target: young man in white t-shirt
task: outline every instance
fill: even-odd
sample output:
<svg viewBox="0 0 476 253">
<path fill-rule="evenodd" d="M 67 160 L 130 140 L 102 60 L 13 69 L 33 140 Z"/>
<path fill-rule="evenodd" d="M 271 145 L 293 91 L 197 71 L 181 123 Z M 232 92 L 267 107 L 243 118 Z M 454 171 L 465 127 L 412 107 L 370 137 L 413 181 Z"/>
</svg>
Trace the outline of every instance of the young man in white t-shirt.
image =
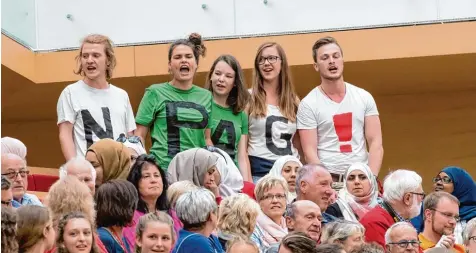
<svg viewBox="0 0 476 253">
<path fill-rule="evenodd" d="M 307 163 L 322 163 L 328 168 L 335 181 L 342 182 L 344 173 L 350 165 L 356 162 L 362 162 L 368 164 L 374 175 L 378 175 L 382 163 L 383 153 L 381 127 L 379 116 L 375 101 L 370 93 L 349 83 L 344 82 L 343 76 L 344 64 L 342 49 L 334 38 L 326 37 L 316 41 L 312 49 L 315 69 L 320 73 L 321 84 L 312 90 L 300 103 L 297 116 L 297 127 L 299 131 L 303 152 Z M 369 152 L 367 152 L 366 141 L 369 146 Z"/>
<path fill-rule="evenodd" d="M 57 104 L 57 109 L 60 145 L 66 162 L 76 156 L 85 156 L 86 151 L 92 144 L 100 139 L 108 138 L 115 139 L 122 133 L 132 134 L 136 127 L 134 116 L 127 92 L 109 83 L 116 61 L 111 40 L 106 36 L 94 34 L 86 37 L 83 41 L 77 59 L 79 67 L 75 73 L 82 75 L 84 79 L 68 86 L 62 91 Z"/>
</svg>

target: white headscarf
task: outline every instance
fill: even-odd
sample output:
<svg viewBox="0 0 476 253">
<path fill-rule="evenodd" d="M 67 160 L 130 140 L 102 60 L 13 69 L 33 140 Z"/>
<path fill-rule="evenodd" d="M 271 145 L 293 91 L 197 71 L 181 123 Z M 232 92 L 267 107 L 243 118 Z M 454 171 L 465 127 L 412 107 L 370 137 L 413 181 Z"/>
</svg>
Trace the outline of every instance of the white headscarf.
<svg viewBox="0 0 476 253">
<path fill-rule="evenodd" d="M 135 151 L 137 154 L 139 156 L 143 154 L 146 154 L 146 150 L 144 148 L 141 143 L 132 143 L 127 140 L 126 141 L 122 143 L 128 148 L 129 148 Z"/>
<path fill-rule="evenodd" d="M 344 179 L 344 187 L 339 191 L 337 202 L 341 210 L 345 220 L 354 221 L 358 221 L 358 220 L 355 214 L 360 214 L 359 219 L 363 218 L 363 215 L 378 204 L 378 187 L 376 179 L 371 170 L 369 166 L 363 163 L 353 163 L 348 169 L 345 174 Z M 349 174 L 356 170 L 361 170 L 367 177 L 370 181 L 370 191 L 366 196 L 362 197 L 357 197 L 351 194 L 347 189 L 347 179 Z M 362 202 L 363 201 L 368 204 L 360 204 L 357 202 Z"/>
<path fill-rule="evenodd" d="M 276 160 L 273 166 L 269 172 L 270 175 L 277 176 L 283 178 L 282 174 L 282 170 L 285 164 L 290 161 L 298 163 L 301 168 L 303 166 L 299 159 L 295 157 L 290 155 L 280 157 L 278 160 Z M 287 199 L 287 203 L 291 203 L 296 197 L 296 192 L 289 192 Z"/>
<path fill-rule="evenodd" d="M 239 170 L 235 164 L 233 160 L 227 153 L 220 149 L 215 147 L 217 152 L 212 152 L 217 158 L 218 156 L 218 161 L 216 165 L 217 169 L 220 174 L 221 180 L 219 187 L 219 192 L 222 197 L 223 198 L 240 193 L 242 190 L 244 185 L 242 176 Z"/>
<path fill-rule="evenodd" d="M 23 159 L 25 159 L 27 154 L 27 149 L 24 143 L 17 139 L 9 137 L 4 137 L 2 138 L 1 139 L 1 153 L 4 154 L 12 153 L 17 155 Z"/>
</svg>

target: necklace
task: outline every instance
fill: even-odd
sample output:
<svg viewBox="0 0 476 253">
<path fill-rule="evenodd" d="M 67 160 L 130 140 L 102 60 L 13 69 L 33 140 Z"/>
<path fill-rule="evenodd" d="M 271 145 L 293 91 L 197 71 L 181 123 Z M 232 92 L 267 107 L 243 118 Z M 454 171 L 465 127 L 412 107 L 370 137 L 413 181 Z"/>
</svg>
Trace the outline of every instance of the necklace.
<svg viewBox="0 0 476 253">
<path fill-rule="evenodd" d="M 324 94 L 326 96 L 332 101 L 337 102 L 329 96 L 322 87 L 322 86 L 323 85 L 319 86 L 319 88 Z M 346 87 L 344 84 L 344 97 L 346 93 Z"/>
</svg>

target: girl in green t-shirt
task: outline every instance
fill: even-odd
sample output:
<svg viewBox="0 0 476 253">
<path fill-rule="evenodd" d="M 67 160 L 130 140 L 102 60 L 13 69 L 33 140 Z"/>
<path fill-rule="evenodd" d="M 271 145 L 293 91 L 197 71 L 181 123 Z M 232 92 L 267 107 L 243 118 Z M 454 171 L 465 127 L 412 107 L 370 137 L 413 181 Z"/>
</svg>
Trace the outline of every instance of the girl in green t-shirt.
<svg viewBox="0 0 476 253">
<path fill-rule="evenodd" d="M 210 121 L 211 129 L 211 137 L 213 144 L 228 153 L 238 166 L 242 174 L 245 181 L 252 181 L 247 151 L 248 121 L 248 117 L 245 108 L 249 100 L 249 94 L 246 89 L 244 75 L 241 67 L 236 58 L 230 55 L 221 55 L 213 63 L 207 77 L 206 86 L 213 94 L 212 112 Z"/>
<path fill-rule="evenodd" d="M 204 56 L 206 49 L 202 42 L 200 35 L 193 33 L 186 39 L 179 40 L 171 44 L 168 54 L 169 71 L 172 75 L 172 80 L 166 83 L 155 84 L 147 88 L 138 110 L 136 117 L 137 128 L 135 134 L 139 136 L 144 140 L 150 128 L 151 132 L 152 146 L 150 152 L 156 157 L 161 168 L 167 170 L 170 162 L 177 153 L 192 148 L 213 145 L 211 140 L 209 120 L 212 104 L 212 96 L 208 90 L 196 86 L 192 83 L 197 69 L 200 56 Z"/>
</svg>

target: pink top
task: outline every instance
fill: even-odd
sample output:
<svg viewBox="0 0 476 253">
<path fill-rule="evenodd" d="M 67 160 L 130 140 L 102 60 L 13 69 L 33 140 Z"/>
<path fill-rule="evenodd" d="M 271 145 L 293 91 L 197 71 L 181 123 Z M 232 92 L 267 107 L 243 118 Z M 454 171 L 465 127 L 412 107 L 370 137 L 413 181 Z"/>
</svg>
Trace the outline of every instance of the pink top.
<svg viewBox="0 0 476 253">
<path fill-rule="evenodd" d="M 123 231 L 123 235 L 130 246 L 132 250 L 133 249 L 135 248 L 136 230 L 136 226 L 139 222 L 140 217 L 141 217 L 145 214 L 137 210 L 134 213 L 132 225 L 127 227 L 124 227 Z M 167 213 L 170 215 L 174 223 L 174 230 L 176 234 L 176 239 L 177 237 L 179 229 L 180 231 L 183 227 L 182 223 L 177 216 L 175 211 L 174 209 L 170 209 Z"/>
</svg>

